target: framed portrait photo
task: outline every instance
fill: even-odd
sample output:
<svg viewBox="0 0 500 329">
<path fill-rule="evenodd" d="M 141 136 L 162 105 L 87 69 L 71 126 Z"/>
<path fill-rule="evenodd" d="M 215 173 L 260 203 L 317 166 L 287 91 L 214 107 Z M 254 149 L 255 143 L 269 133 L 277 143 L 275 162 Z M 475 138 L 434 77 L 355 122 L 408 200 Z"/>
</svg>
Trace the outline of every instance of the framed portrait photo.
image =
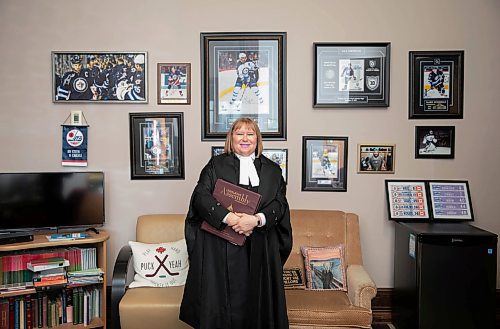
<svg viewBox="0 0 500 329">
<path fill-rule="evenodd" d="M 429 211 L 429 207 L 426 182 L 422 180 L 386 180 L 385 183 L 389 220 L 402 221 L 429 221 L 431 217 Z"/>
<path fill-rule="evenodd" d="M 302 191 L 316 191 L 347 192 L 347 167 L 348 137 L 303 136 L 302 161 Z"/>
<path fill-rule="evenodd" d="M 409 51 L 409 119 L 463 119 L 464 63 L 464 50 L 457 51 Z"/>
<path fill-rule="evenodd" d="M 314 43 L 314 99 L 313 106 L 317 108 L 340 107 L 389 107 L 390 55 L 390 43 L 386 42 L 379 43 Z"/>
<path fill-rule="evenodd" d="M 113 52 L 81 51 L 77 52 L 63 51 L 52 51 L 52 102 L 88 102 L 111 103 L 148 103 L 148 71 L 147 52 Z"/>
<path fill-rule="evenodd" d="M 183 113 L 129 113 L 130 135 L 130 150 L 131 172 L 131 179 L 184 179 L 185 175 L 184 166 L 183 133 Z"/>
<path fill-rule="evenodd" d="M 455 148 L 455 126 L 415 126 L 415 158 L 446 158 L 450 159 L 454 158 Z"/>
<path fill-rule="evenodd" d="M 186 105 L 191 104 L 191 63 L 157 63 L 157 102 L 161 105 L 171 104 L 180 105 Z"/>
<path fill-rule="evenodd" d="M 286 132 L 286 33 L 271 32 L 251 33 L 230 32 L 232 33 L 201 33 L 202 105 L 202 140 L 216 139 L 223 140 L 234 121 L 242 117 L 248 117 L 256 121 L 265 139 L 286 140 Z"/>
<path fill-rule="evenodd" d="M 393 174 L 395 171 L 395 144 L 358 144 L 358 173 L 380 173 Z"/>
<path fill-rule="evenodd" d="M 429 181 L 429 190 L 432 212 L 433 221 L 473 221 L 474 217 L 470 194 L 469 186 L 467 181 Z"/>
</svg>

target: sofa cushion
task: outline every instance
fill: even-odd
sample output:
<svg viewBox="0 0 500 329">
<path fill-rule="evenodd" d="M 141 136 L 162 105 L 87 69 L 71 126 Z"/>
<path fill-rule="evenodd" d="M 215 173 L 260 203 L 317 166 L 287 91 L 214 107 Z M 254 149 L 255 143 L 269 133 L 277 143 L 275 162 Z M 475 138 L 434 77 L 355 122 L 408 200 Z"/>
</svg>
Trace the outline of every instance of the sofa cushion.
<svg viewBox="0 0 500 329">
<path fill-rule="evenodd" d="M 184 286 L 177 287 L 155 288 L 146 287 L 142 288 L 129 289 L 120 302 L 119 306 L 121 329 L 135 329 L 139 328 L 156 329 L 163 329 L 167 327 L 170 329 L 180 329 L 189 328 L 191 327 L 178 320 L 180 305 L 184 289 Z"/>
<path fill-rule="evenodd" d="M 343 255 L 344 246 L 341 244 L 336 246 L 320 247 L 313 247 L 303 246 L 300 248 L 305 259 L 305 266 L 307 282 L 307 289 L 314 289 L 339 290 L 347 291 L 345 276 L 344 253 Z"/>
<path fill-rule="evenodd" d="M 287 290 L 285 291 L 290 327 L 299 324 L 306 324 L 312 328 L 318 326 L 322 328 L 337 327 L 349 327 L 370 328 L 372 321 L 372 314 L 370 310 L 362 307 L 355 306 L 351 304 L 347 295 L 344 291 L 332 290 Z"/>
<path fill-rule="evenodd" d="M 133 255 L 133 262 L 135 274 L 134 280 L 129 286 L 130 288 L 145 287 L 168 287 L 184 285 L 186 281 L 188 270 L 188 256 L 185 238 L 179 241 L 154 244 L 143 243 L 132 241 L 129 242 Z"/>
</svg>

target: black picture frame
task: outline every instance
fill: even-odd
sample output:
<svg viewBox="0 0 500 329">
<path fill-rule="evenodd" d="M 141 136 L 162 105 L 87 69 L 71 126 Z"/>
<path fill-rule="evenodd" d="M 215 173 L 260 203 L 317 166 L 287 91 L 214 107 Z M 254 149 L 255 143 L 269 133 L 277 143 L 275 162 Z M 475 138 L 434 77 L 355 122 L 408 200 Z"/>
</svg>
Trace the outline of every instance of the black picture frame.
<svg viewBox="0 0 500 329">
<path fill-rule="evenodd" d="M 389 107 L 390 78 L 390 54 L 391 44 L 387 42 L 359 43 L 352 42 L 338 43 L 314 43 L 314 93 L 313 108 L 359 107 Z"/>
<path fill-rule="evenodd" d="M 183 113 L 177 112 L 166 113 L 154 112 L 147 113 L 129 113 L 130 137 L 130 147 L 131 179 L 184 179 L 185 175 L 184 164 L 183 129 Z"/>
<path fill-rule="evenodd" d="M 104 51 L 51 51 L 52 63 L 52 102 L 58 103 L 148 103 L 148 54 L 144 51 L 124 51 L 120 52 Z"/>
<path fill-rule="evenodd" d="M 303 136 L 302 157 L 302 191 L 347 192 L 348 137 L 326 136 Z"/>
<path fill-rule="evenodd" d="M 462 180 L 428 180 L 429 188 L 429 196 L 432 212 L 432 220 L 435 222 L 460 221 L 458 222 L 469 221 L 474 221 L 474 215 L 469 185 L 468 181 Z"/>
<path fill-rule="evenodd" d="M 430 222 L 432 217 L 430 207 L 427 182 L 424 180 L 385 180 L 385 186 L 388 216 L 388 220 L 410 222 Z"/>
<path fill-rule="evenodd" d="M 452 50 L 448 51 L 409 51 L 409 119 L 463 119 L 464 64 L 464 50 Z"/>
<path fill-rule="evenodd" d="M 157 105 L 191 105 L 191 63 L 157 63 Z"/>
<path fill-rule="evenodd" d="M 415 126 L 415 158 L 442 159 L 453 159 L 455 155 L 455 126 Z"/>
<path fill-rule="evenodd" d="M 242 117 L 249 117 L 256 121 L 264 139 L 277 140 L 286 140 L 286 32 L 214 32 L 200 34 L 201 40 L 202 101 L 202 140 L 223 140 L 234 121 Z M 242 68 L 238 76 L 238 67 Z"/>
</svg>

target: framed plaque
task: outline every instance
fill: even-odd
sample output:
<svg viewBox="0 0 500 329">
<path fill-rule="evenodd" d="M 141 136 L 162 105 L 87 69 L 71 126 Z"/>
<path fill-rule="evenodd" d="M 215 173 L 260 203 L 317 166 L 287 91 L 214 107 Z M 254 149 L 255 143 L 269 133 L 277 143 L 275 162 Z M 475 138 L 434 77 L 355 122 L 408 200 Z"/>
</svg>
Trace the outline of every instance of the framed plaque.
<svg viewBox="0 0 500 329">
<path fill-rule="evenodd" d="M 358 173 L 379 173 L 394 174 L 395 162 L 395 145 L 379 144 L 358 144 Z"/>
<path fill-rule="evenodd" d="M 429 181 L 429 191 L 432 210 L 432 216 L 434 221 L 444 221 L 448 220 L 457 221 L 473 221 L 474 218 L 470 194 L 469 186 L 467 181 Z"/>
<path fill-rule="evenodd" d="M 430 214 L 426 186 L 426 182 L 421 180 L 386 180 L 385 183 L 389 220 L 402 221 L 429 221 L 431 217 Z"/>
<path fill-rule="evenodd" d="M 464 51 L 409 51 L 409 119 L 463 119 L 464 61 Z"/>
<path fill-rule="evenodd" d="M 317 136 L 313 137 L 305 136 L 303 138 L 302 163 L 302 191 L 316 191 L 347 192 L 347 165 L 348 137 L 333 137 Z"/>
<path fill-rule="evenodd" d="M 184 179 L 183 131 L 183 113 L 129 113 L 130 127 L 130 150 L 131 172 L 131 179 Z"/>
<path fill-rule="evenodd" d="M 446 158 L 450 159 L 454 158 L 455 148 L 455 126 L 415 126 L 415 158 Z"/>
<path fill-rule="evenodd" d="M 318 108 L 339 107 L 389 107 L 389 99 L 390 43 L 314 43 L 314 101 L 313 106 Z"/>
<path fill-rule="evenodd" d="M 220 140 L 224 139 L 233 122 L 242 117 L 249 117 L 256 121 L 264 139 L 286 140 L 286 76 L 286 33 L 269 32 L 253 33 L 227 32 L 229 33 L 201 33 L 202 104 L 202 140 L 216 139 Z"/>
</svg>

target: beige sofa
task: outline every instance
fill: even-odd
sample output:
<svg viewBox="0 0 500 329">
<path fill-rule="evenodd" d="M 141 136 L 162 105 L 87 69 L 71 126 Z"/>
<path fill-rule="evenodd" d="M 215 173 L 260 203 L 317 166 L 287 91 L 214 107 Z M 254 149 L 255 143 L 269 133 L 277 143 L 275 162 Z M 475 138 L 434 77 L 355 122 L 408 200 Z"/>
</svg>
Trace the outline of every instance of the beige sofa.
<svg viewBox="0 0 500 329">
<path fill-rule="evenodd" d="M 346 276 L 348 292 L 336 291 L 286 290 L 287 304 L 290 328 L 316 328 L 370 328 L 372 322 L 371 301 L 376 294 L 376 287 L 363 267 L 359 234 L 358 215 L 340 211 L 318 210 L 291 210 L 294 244 L 293 249 L 285 267 L 304 267 L 304 261 L 300 251 L 300 246 L 330 246 L 345 243 Z M 111 305 L 114 328 L 130 329 L 155 328 L 183 329 L 190 328 L 178 319 L 179 309 L 184 287 L 126 289 L 127 273 L 131 256 L 131 249 L 126 246 L 121 249 L 116 261 L 112 282 Z M 184 237 L 184 214 L 141 215 L 137 221 L 136 242 L 153 243 L 178 240 Z"/>
</svg>

